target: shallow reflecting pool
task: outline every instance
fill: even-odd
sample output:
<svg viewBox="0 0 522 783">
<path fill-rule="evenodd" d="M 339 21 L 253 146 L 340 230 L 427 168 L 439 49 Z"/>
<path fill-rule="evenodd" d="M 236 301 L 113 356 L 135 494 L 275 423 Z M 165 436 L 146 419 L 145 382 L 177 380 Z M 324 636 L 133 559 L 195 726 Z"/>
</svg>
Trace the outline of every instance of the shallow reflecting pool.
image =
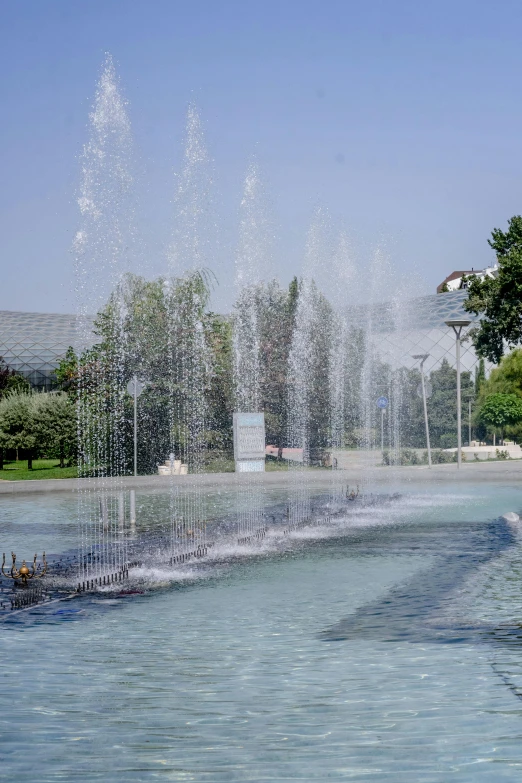
<svg viewBox="0 0 522 783">
<path fill-rule="evenodd" d="M 286 781 L 360 780 L 365 781 L 519 781 L 522 770 L 522 533 L 499 520 L 500 513 L 521 508 L 519 489 L 507 486 L 486 486 L 439 494 L 412 488 L 392 502 L 384 498 L 372 508 L 356 508 L 334 525 L 307 528 L 285 539 L 269 536 L 262 546 L 217 552 L 207 563 L 170 569 L 136 569 L 132 580 L 145 587 L 133 595 L 88 597 L 23 612 L 1 626 L 0 649 L 2 663 L 1 718 L 2 773 L 48 781 Z M 49 496 L 0 499 L 0 534 L 4 552 L 13 548 L 62 551 L 76 545 L 75 498 Z M 168 498 L 151 492 L 138 497 L 139 524 L 145 529 L 164 526 Z M 225 494 L 209 500 L 220 514 L 233 499 Z"/>
</svg>

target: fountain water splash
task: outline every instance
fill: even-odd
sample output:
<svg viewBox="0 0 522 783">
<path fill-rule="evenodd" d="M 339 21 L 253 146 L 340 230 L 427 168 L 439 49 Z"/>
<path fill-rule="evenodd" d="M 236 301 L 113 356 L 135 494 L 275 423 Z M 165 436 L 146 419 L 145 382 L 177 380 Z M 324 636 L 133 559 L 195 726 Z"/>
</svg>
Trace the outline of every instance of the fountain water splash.
<svg viewBox="0 0 522 783">
<path fill-rule="evenodd" d="M 149 430 L 157 429 L 161 450 L 167 450 L 195 474 L 205 472 L 213 431 L 212 389 L 216 317 L 207 311 L 212 281 L 211 265 L 215 227 L 211 217 L 212 169 L 198 112 L 193 105 L 188 108 L 185 150 L 174 199 L 173 234 L 166 277 L 152 282 L 128 275 L 134 246 L 132 136 L 127 110 L 111 58 L 107 56 L 90 117 L 90 138 L 82 154 L 82 184 L 77 198 L 82 221 L 74 242 L 78 303 L 78 348 L 86 343 L 91 331 L 90 313 L 97 312 L 96 329 L 100 343 L 82 357 L 78 385 L 79 475 L 92 476 L 91 488 L 80 494 L 80 531 L 83 555 L 91 554 L 85 577 L 126 562 L 126 546 L 121 535 L 126 515 L 122 477 L 129 469 L 125 384 L 133 374 L 152 372 L 159 415 Z M 398 288 L 383 246 L 377 248 L 367 270 L 356 275 L 351 244 L 343 233 L 332 251 L 329 236 L 329 219 L 324 210 L 317 210 L 307 237 L 303 278 L 286 292 L 275 282 L 265 285 L 260 278 L 270 264 L 272 232 L 258 164 L 252 161 L 247 171 L 241 204 L 239 238 L 235 262 L 235 301 L 233 317 L 220 320 L 226 342 L 227 401 L 233 380 L 235 411 L 250 413 L 266 412 L 271 418 L 271 435 L 280 450 L 285 443 L 302 457 L 289 461 L 292 477 L 289 530 L 309 521 L 312 509 L 306 471 L 311 464 L 327 464 L 325 453 L 340 454 L 347 445 L 358 446 L 368 459 L 363 482 L 368 490 L 380 445 L 380 416 L 375 402 L 380 395 L 389 397 L 384 436 L 392 464 L 399 462 L 405 412 L 404 401 L 405 368 L 395 369 L 380 357 L 381 309 L 396 332 L 403 328 L 402 296 L 389 294 Z M 201 485 L 196 481 L 188 492 L 179 492 L 177 478 L 170 479 L 172 558 L 206 548 L 207 520 Z M 237 479 L 238 536 L 244 540 L 262 528 L 264 497 L 258 478 L 247 474 Z M 136 323 L 160 326 L 154 341 L 155 358 L 149 361 L 147 339 L 138 339 Z M 344 492 L 342 477 L 332 470 L 331 498 L 339 498 Z M 136 318 L 140 290 L 155 313 Z M 231 438 L 221 420 L 221 441 L 225 449 Z M 148 452 L 149 467 L 154 457 L 153 447 Z"/>
<path fill-rule="evenodd" d="M 269 267 L 270 245 L 268 230 L 269 222 L 264 191 L 258 165 L 252 161 L 247 170 L 241 204 L 239 240 L 235 263 L 236 302 L 234 306 L 233 329 L 233 346 L 235 406 L 236 412 L 255 413 L 261 411 L 261 344 L 259 314 L 263 292 L 260 278 L 261 272 Z M 263 490 L 252 475 L 247 473 L 236 486 L 239 515 L 239 536 L 246 539 L 262 526 Z"/>
<path fill-rule="evenodd" d="M 92 348 L 84 358 L 79 371 L 77 406 L 78 416 L 79 476 L 93 476 L 89 489 L 79 493 L 79 519 L 82 548 L 82 580 L 101 575 L 104 571 L 122 568 L 126 560 L 125 543 L 120 531 L 121 477 L 127 469 L 124 442 L 125 415 L 124 410 L 125 386 L 125 338 L 123 326 L 125 311 L 121 290 L 122 277 L 128 268 L 133 239 L 132 160 L 132 137 L 126 102 L 122 96 L 112 57 L 107 55 L 96 91 L 90 122 L 90 137 L 81 156 L 82 180 L 78 196 L 81 224 L 73 243 L 75 262 L 78 323 L 76 348 L 79 355 L 88 343 L 92 328 L 91 312 L 100 312 L 95 328 L 104 347 L 103 353 Z"/>
<path fill-rule="evenodd" d="M 209 158 L 199 115 L 195 107 L 191 105 L 188 110 L 183 168 L 179 176 L 174 205 L 174 237 L 169 256 L 170 273 L 168 291 L 168 350 L 170 369 L 171 449 L 188 466 L 189 472 L 197 474 L 204 472 L 207 403 L 205 393 L 208 383 L 209 365 L 208 348 L 205 330 L 205 310 L 212 281 L 208 268 L 211 242 L 210 197 L 212 182 Z M 196 546 L 204 547 L 206 542 L 206 520 L 201 492 L 196 485 L 191 493 L 179 494 L 172 479 L 171 484 L 172 550 L 191 550 Z"/>
<path fill-rule="evenodd" d="M 288 437 L 289 447 L 301 453 L 301 461 L 295 460 L 289 463 L 293 476 L 293 498 L 289 508 L 290 526 L 299 526 L 310 517 L 310 493 L 308 483 L 303 473 L 311 463 L 317 459 L 317 454 L 325 444 L 326 433 L 321 428 L 318 412 L 323 394 L 328 395 L 328 366 L 321 381 L 318 363 L 327 359 L 328 353 L 321 350 L 324 346 L 319 344 L 317 339 L 320 335 L 325 343 L 329 343 L 329 327 L 331 323 L 331 314 L 313 279 L 313 273 L 321 268 L 325 257 L 325 243 L 324 238 L 327 219 L 323 210 L 317 209 L 308 235 L 305 258 L 305 274 L 300 283 L 288 365 Z"/>
</svg>

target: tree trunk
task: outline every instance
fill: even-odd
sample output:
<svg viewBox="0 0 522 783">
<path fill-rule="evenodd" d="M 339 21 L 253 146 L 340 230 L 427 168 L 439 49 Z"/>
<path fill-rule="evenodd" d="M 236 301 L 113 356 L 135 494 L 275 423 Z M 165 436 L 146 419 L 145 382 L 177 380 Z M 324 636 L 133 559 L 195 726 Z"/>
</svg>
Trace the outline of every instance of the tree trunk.
<svg viewBox="0 0 522 783">
<path fill-rule="evenodd" d="M 496 445 L 496 434 L 494 431 L 493 436 L 493 447 L 497 446 Z"/>
<path fill-rule="evenodd" d="M 0 470 L 3 470 L 4 466 L 4 449 L 2 448 L 0 448 Z"/>
<path fill-rule="evenodd" d="M 62 443 L 60 446 L 60 468 L 64 468 L 65 467 L 64 462 L 64 451 Z"/>
<path fill-rule="evenodd" d="M 32 451 L 29 451 L 28 454 L 28 470 L 32 470 L 33 468 L 33 458 Z"/>
</svg>

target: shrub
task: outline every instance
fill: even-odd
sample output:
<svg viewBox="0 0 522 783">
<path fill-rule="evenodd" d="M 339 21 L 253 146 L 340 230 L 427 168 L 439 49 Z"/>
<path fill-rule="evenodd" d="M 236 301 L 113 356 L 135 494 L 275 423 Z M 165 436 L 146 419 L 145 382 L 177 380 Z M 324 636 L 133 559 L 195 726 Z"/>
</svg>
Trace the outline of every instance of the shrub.
<svg viewBox="0 0 522 783">
<path fill-rule="evenodd" d="M 417 451 L 413 449 L 401 449 L 396 457 L 395 453 L 387 450 L 383 451 L 382 465 L 391 465 L 412 466 L 422 464 L 427 464 L 427 451 L 420 455 L 419 455 Z"/>
<path fill-rule="evenodd" d="M 455 462 L 459 461 L 458 460 L 457 452 L 448 452 L 441 449 L 433 449 L 432 452 L 432 464 L 445 464 Z"/>
<path fill-rule="evenodd" d="M 442 449 L 456 448 L 457 444 L 457 433 L 445 433 L 440 436 L 440 445 Z"/>
</svg>

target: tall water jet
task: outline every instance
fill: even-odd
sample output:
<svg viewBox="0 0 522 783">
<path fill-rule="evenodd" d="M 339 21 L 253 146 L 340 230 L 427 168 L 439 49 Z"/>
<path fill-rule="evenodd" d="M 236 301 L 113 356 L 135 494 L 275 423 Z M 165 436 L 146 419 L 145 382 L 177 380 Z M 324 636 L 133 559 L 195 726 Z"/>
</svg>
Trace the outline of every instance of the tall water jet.
<svg viewBox="0 0 522 783">
<path fill-rule="evenodd" d="M 235 410 L 239 414 L 256 414 L 262 411 L 260 379 L 261 355 L 259 313 L 261 290 L 261 270 L 266 270 L 269 265 L 270 248 L 269 224 L 262 182 L 257 164 L 253 161 L 248 168 L 245 180 L 240 215 L 239 240 L 235 263 L 235 280 L 236 296 L 233 319 L 233 347 Z M 262 489 L 249 473 L 237 487 L 237 505 L 239 512 L 239 527 L 240 537 L 248 536 L 261 526 L 263 499 Z M 264 455 L 263 460 L 259 460 L 254 464 L 264 470 Z"/>
<path fill-rule="evenodd" d="M 361 326 L 363 339 L 359 410 L 360 425 L 359 448 L 362 449 L 365 466 L 363 482 L 369 490 L 373 480 L 374 467 L 380 462 L 381 446 L 388 452 L 393 463 L 398 459 L 400 440 L 400 413 L 402 394 L 401 373 L 384 360 L 384 354 L 389 347 L 394 335 L 400 330 L 401 312 L 401 298 L 397 293 L 398 283 L 384 246 L 380 245 L 373 252 L 366 277 L 367 283 L 366 302 L 352 311 L 353 325 Z M 383 408 L 378 407 L 379 398 L 384 398 Z"/>
<path fill-rule="evenodd" d="M 363 458 L 366 462 L 363 483 L 368 490 L 370 483 L 369 470 L 371 466 L 371 452 L 375 449 L 378 420 L 377 398 L 386 396 L 388 389 L 383 387 L 381 378 L 377 379 L 375 370 L 377 359 L 375 348 L 374 334 L 376 329 L 377 311 L 377 305 L 379 301 L 379 283 L 382 278 L 383 272 L 384 257 L 381 249 L 377 248 L 370 262 L 368 287 L 368 298 L 364 308 L 364 319 L 362 323 L 364 338 L 363 359 L 361 375 L 360 419 L 361 423 L 361 430 L 359 440 L 359 447 L 363 452 Z"/>
<path fill-rule="evenodd" d="M 233 334 L 234 356 L 234 379 L 236 408 L 240 411 L 258 411 L 260 403 L 260 348 L 258 322 L 258 305 L 257 301 L 261 270 L 266 267 L 266 237 L 263 231 L 265 219 L 260 210 L 260 194 L 262 187 L 257 165 L 253 163 L 249 166 L 245 180 L 243 196 L 241 203 L 241 214 L 239 234 L 239 242 L 235 263 L 235 276 L 236 298 L 234 310 L 234 329 Z"/>
<path fill-rule="evenodd" d="M 332 336 L 329 354 L 329 410 L 330 414 L 329 431 L 329 445 L 332 456 L 332 499 L 337 498 L 344 490 L 342 475 L 337 472 L 338 460 L 342 458 L 341 452 L 346 446 L 345 437 L 347 398 L 349 347 L 349 334 L 346 311 L 345 313 L 347 295 L 354 281 L 355 271 L 353 260 L 353 252 L 345 232 L 341 232 L 333 257 L 332 269 L 334 277 L 337 282 L 332 299 L 333 310 L 332 317 Z"/>
<path fill-rule="evenodd" d="M 119 531 L 118 504 L 122 476 L 127 468 L 124 442 L 125 348 L 123 325 L 125 314 L 121 293 L 123 276 L 127 269 L 132 238 L 132 137 L 126 102 L 122 96 L 112 57 L 107 54 L 97 87 L 93 107 L 89 117 L 89 139 L 81 155 L 82 180 L 77 199 L 82 222 L 74 240 L 78 327 L 76 348 L 79 356 L 92 339 L 92 314 L 98 314 L 95 324 L 99 345 L 85 354 L 79 366 L 77 399 L 79 452 L 78 475 L 92 477 L 89 489 L 79 494 L 79 522 L 83 564 L 80 578 L 88 579 L 107 570 L 123 567 L 126 560 L 125 542 Z"/>
<path fill-rule="evenodd" d="M 310 517 L 310 491 L 304 473 L 309 465 L 316 462 L 327 437 L 322 418 L 329 405 L 324 399 L 328 397 L 328 352 L 320 342 L 329 343 L 328 321 L 331 314 L 325 299 L 321 295 L 313 279 L 313 272 L 321 267 L 324 257 L 325 215 L 319 208 L 316 213 L 308 234 L 303 277 L 300 283 L 288 365 L 288 442 L 295 455 L 289 463 L 293 476 L 293 496 L 289 510 L 290 526 L 299 526 Z M 318 364 L 322 361 L 326 362 L 322 374 Z"/>
<path fill-rule="evenodd" d="M 205 331 L 205 313 L 211 282 L 211 274 L 208 269 L 210 250 L 210 232 L 209 207 L 211 183 L 210 164 L 200 119 L 196 108 L 191 105 L 188 110 L 183 164 L 174 200 L 174 234 L 169 259 L 169 275 L 165 286 L 168 314 L 168 347 L 170 382 L 170 419 L 171 453 L 187 464 L 190 474 L 201 474 L 204 470 L 205 448 L 205 427 L 207 415 L 206 391 L 208 376 L 208 349 Z M 206 545 L 206 525 L 202 494 L 198 483 L 188 493 L 178 494 L 172 481 L 172 549 L 183 550 Z"/>
</svg>

